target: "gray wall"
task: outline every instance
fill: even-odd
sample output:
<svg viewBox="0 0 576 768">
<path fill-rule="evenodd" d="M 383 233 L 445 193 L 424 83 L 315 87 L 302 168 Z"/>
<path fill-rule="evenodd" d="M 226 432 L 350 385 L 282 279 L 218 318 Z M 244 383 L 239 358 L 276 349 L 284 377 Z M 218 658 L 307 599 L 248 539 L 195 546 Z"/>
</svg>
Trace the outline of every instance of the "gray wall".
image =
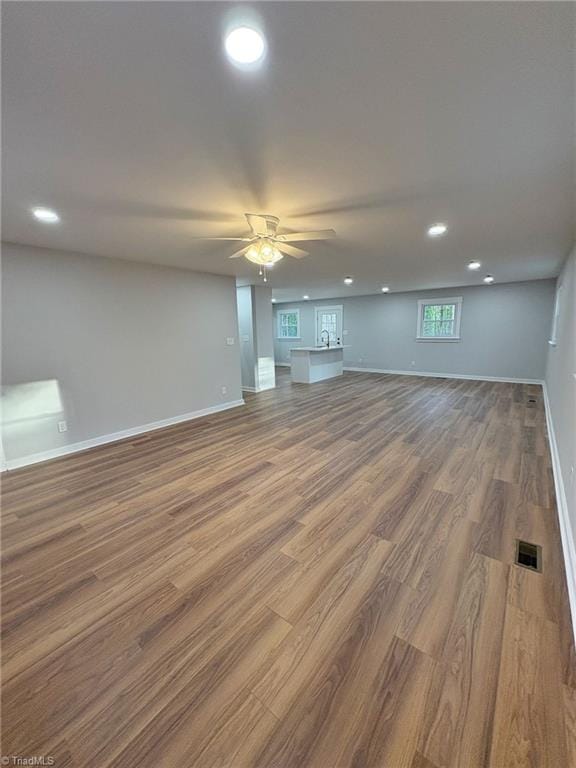
<svg viewBox="0 0 576 768">
<path fill-rule="evenodd" d="M 557 345 L 549 348 L 546 376 L 546 383 L 553 427 L 557 445 L 561 471 L 567 503 L 572 536 L 576 535 L 576 369 L 576 248 L 566 263 L 558 281 L 562 287 L 557 332 Z M 576 552 L 576 538 L 573 545 Z M 576 574 L 571 578 L 576 579 Z"/>
<path fill-rule="evenodd" d="M 250 390 L 255 390 L 257 370 L 256 365 L 256 344 L 253 309 L 252 302 L 253 298 L 251 286 L 242 286 L 237 288 L 238 326 L 239 324 L 239 338 L 241 358 L 241 383 L 243 388 Z"/>
<path fill-rule="evenodd" d="M 6 244 L 3 248 L 3 383 L 6 387 L 3 432 L 4 450 L 8 461 L 241 399 L 235 279 L 84 255 Z M 62 434 L 56 429 L 58 420 L 67 420 L 68 431 Z M 234 338 L 234 346 L 227 346 L 228 337 Z"/>
<path fill-rule="evenodd" d="M 242 380 L 242 388 L 251 391 L 259 391 L 275 387 L 274 346 L 272 330 L 272 293 L 270 288 L 263 286 L 243 286 L 237 288 L 238 315 L 241 352 Z"/>
<path fill-rule="evenodd" d="M 277 339 L 277 330 L 274 326 L 276 362 L 289 362 L 289 351 L 291 347 L 315 344 L 314 307 L 326 304 L 343 304 L 344 344 L 350 345 L 344 354 L 345 366 L 373 368 L 384 370 L 527 379 L 544 379 L 550 323 L 554 300 L 554 280 L 543 280 L 499 285 L 443 289 L 439 290 L 344 298 L 275 305 L 274 317 L 280 308 L 300 307 L 301 338 L 298 342 Z M 463 296 L 461 328 L 461 342 L 425 342 L 416 340 L 418 298 L 422 298 Z"/>
</svg>

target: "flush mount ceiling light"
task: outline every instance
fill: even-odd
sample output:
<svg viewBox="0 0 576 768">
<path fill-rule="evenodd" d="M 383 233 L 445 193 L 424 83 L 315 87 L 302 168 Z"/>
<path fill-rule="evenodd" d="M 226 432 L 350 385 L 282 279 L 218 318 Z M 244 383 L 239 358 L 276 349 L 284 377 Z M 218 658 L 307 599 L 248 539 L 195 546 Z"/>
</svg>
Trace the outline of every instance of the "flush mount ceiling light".
<svg viewBox="0 0 576 768">
<path fill-rule="evenodd" d="M 445 234 L 448 228 L 446 224 L 439 222 L 434 224 L 429 227 L 427 232 L 430 237 L 439 237 Z"/>
<path fill-rule="evenodd" d="M 35 218 L 40 221 L 46 223 L 55 223 L 60 221 L 59 215 L 53 210 L 43 207 L 37 207 L 32 209 L 32 213 Z"/>
<path fill-rule="evenodd" d="M 468 269 L 473 270 L 478 270 L 481 266 L 481 262 L 477 260 L 471 260 L 468 265 Z"/>
<path fill-rule="evenodd" d="M 493 283 L 495 278 L 491 275 L 486 275 L 483 280 L 485 284 L 491 284 Z"/>
<path fill-rule="evenodd" d="M 303 298 L 305 300 L 309 300 L 310 296 L 309 298 L 309 295 L 303 295 L 302 299 Z"/>
<path fill-rule="evenodd" d="M 353 284 L 354 281 L 352 277 L 348 276 L 346 277 L 345 277 L 343 282 L 347 285 L 349 285 Z"/>
<path fill-rule="evenodd" d="M 261 33 L 254 29 L 246 26 L 241 26 L 232 30 L 225 38 L 225 49 L 229 58 L 234 64 L 241 65 L 248 65 L 255 64 L 261 60 L 264 56 L 266 47 L 265 40 Z"/>
<path fill-rule="evenodd" d="M 276 299 L 274 298 L 272 298 L 271 301 L 272 303 L 276 303 Z"/>
<path fill-rule="evenodd" d="M 384 286 L 381 288 L 381 292 L 384 293 L 388 293 L 390 290 L 388 286 Z"/>
</svg>

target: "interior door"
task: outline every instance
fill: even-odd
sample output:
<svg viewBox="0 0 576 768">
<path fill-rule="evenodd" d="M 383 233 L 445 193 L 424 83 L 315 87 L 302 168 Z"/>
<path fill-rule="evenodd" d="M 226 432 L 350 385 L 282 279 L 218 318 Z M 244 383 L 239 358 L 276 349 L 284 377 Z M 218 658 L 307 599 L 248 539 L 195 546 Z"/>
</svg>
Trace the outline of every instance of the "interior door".
<svg viewBox="0 0 576 768">
<path fill-rule="evenodd" d="M 342 343 L 343 311 L 343 307 L 341 306 L 327 306 L 315 308 L 316 318 L 316 345 L 322 345 L 326 344 L 327 334 L 328 333 L 331 346 Z"/>
</svg>

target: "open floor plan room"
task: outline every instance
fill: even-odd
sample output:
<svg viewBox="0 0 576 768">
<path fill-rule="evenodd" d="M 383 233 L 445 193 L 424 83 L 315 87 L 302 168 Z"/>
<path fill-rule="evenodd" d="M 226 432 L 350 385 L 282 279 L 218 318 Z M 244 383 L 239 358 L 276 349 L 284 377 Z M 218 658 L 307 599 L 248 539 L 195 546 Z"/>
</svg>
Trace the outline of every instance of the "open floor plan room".
<svg viewBox="0 0 576 768">
<path fill-rule="evenodd" d="M 2 16 L 2 263 L 0 432 L 1 682 L 0 766 L 52 765 L 58 768 L 576 768 L 576 2 L 355 2 L 351 0 L 250 2 L 3 0 Z"/>
</svg>

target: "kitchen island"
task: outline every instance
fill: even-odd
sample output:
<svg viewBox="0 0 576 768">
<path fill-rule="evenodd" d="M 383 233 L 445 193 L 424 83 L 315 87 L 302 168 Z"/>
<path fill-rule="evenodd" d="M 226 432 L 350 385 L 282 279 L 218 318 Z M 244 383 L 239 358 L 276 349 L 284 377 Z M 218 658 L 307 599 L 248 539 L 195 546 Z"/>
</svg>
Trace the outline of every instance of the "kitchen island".
<svg viewBox="0 0 576 768">
<path fill-rule="evenodd" d="M 299 347 L 291 349 L 291 377 L 293 382 L 309 384 L 343 375 L 343 345 L 335 345 L 333 346 Z"/>
</svg>

